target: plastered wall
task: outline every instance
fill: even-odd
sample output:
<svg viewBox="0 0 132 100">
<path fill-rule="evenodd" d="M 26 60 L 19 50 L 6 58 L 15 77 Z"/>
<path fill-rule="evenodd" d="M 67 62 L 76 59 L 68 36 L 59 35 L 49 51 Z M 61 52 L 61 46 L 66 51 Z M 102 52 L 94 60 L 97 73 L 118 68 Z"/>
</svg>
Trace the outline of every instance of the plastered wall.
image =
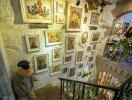
<svg viewBox="0 0 132 100">
<path fill-rule="evenodd" d="M 87 48 L 83 48 L 78 45 L 79 38 L 83 32 L 83 31 L 87 30 L 89 33 L 88 40 L 89 38 L 87 45 L 91 45 L 90 40 L 91 35 L 90 33 L 94 31 L 89 30 L 88 25 L 86 24 L 82 24 L 82 30 L 79 32 L 66 32 L 65 29 L 66 26 L 62 24 L 56 24 L 55 19 L 56 21 L 55 13 L 54 16 L 54 23 L 50 25 L 48 25 L 48 28 L 29 28 L 30 24 L 24 24 L 22 20 L 22 18 L 19 0 L 0 0 L 0 28 L 1 36 L 3 40 L 4 44 L 4 48 L 6 52 L 7 56 L 6 62 L 7 60 L 9 65 L 8 71 L 12 73 L 13 72 L 17 69 L 16 65 L 19 60 L 26 59 L 30 61 L 31 63 L 31 65 L 34 69 L 34 63 L 33 58 L 35 55 L 44 54 L 48 54 L 49 56 L 49 67 L 55 64 L 61 63 L 62 64 L 61 67 L 62 68 L 66 66 L 71 67 L 77 67 L 76 72 L 79 70 L 77 64 L 75 64 L 75 56 L 76 52 L 72 52 L 73 58 L 74 58 L 72 63 L 67 65 L 63 65 L 63 56 L 66 55 L 65 50 L 65 37 L 70 34 L 74 35 L 76 36 L 75 49 L 78 50 L 84 50 L 84 55 L 88 54 L 85 53 L 85 49 Z M 96 31 L 100 32 L 100 40 L 97 46 L 95 55 L 97 54 L 102 55 L 104 50 L 105 42 L 106 42 L 109 35 L 109 30 L 108 30 L 111 26 L 113 19 L 114 19 L 111 13 L 111 11 L 110 6 L 107 6 L 103 13 L 102 12 L 101 19 L 102 19 Z M 36 74 L 35 73 L 35 78 L 38 80 L 34 82 L 35 84 L 35 88 L 39 88 L 49 83 L 56 84 L 59 82 L 58 77 L 64 76 L 61 73 L 54 76 L 51 76 L 49 72 L 45 71 L 47 72 L 43 72 Z M 45 39 L 44 32 L 47 30 L 58 30 L 62 32 L 63 36 L 63 44 L 61 45 L 57 45 L 49 47 L 46 47 L 45 44 Z M 28 53 L 24 36 L 27 35 L 37 35 L 35 34 L 39 35 L 40 45 L 40 51 L 38 52 Z M 62 49 L 62 60 L 58 62 L 54 62 L 53 64 L 51 57 L 52 57 L 51 53 L 53 48 L 55 48 L 56 47 L 61 47 Z M 87 60 L 86 60 L 85 56 L 84 57 L 84 62 L 83 60 L 84 67 L 89 67 L 89 64 L 87 64 Z M 94 77 L 96 73 L 96 68 L 94 68 L 93 76 Z M 69 0 L 69 2 L 75 4 L 75 1 Z M 81 4 L 84 8 L 84 4 L 83 1 L 81 1 Z M 115 6 L 116 5 L 112 5 L 111 8 L 114 8 Z M 76 78 L 76 75 L 73 77 L 71 78 Z M 67 21 L 65 16 L 65 22 Z M 107 27 L 102 27 L 103 25 Z M 89 15 L 87 15 L 88 17 L 89 19 Z"/>
</svg>

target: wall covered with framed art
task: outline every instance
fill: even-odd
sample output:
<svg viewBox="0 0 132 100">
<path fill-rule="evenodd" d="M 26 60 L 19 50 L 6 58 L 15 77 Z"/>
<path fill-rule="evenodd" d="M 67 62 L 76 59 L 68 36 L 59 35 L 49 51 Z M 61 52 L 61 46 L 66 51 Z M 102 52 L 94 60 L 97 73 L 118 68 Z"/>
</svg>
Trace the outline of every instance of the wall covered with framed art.
<svg viewBox="0 0 132 100">
<path fill-rule="evenodd" d="M 76 6 L 75 0 L 18 0 L 15 2 L 11 0 L 6 3 L 4 0 L 2 0 L 0 7 L 2 7 L 5 9 L 6 15 L 3 10 L 2 16 L 2 20 L 0 28 L 2 34 L 0 35 L 2 36 L 7 55 L 7 60 L 10 66 L 9 70 L 11 73 L 15 71 L 17 67 L 16 66 L 18 61 L 24 59 L 29 60 L 33 69 L 34 69 L 36 81 L 35 82 L 35 88 L 39 88 L 49 83 L 58 84 L 58 77 L 63 77 L 75 79 L 81 79 L 83 74 L 85 69 L 89 70 L 89 66 L 93 63 L 95 63 L 97 53 L 98 45 L 100 42 L 100 38 L 104 32 L 101 31 L 101 27 L 99 27 L 100 23 L 101 14 L 97 11 L 90 11 L 87 4 L 86 0 L 81 0 L 80 5 Z M 90 30 L 89 26 L 93 26 L 98 28 L 95 30 Z M 42 25 L 42 27 L 37 27 L 38 25 Z M 92 19 L 89 17 L 91 13 Z M 33 23 L 34 27 L 30 27 Z M 87 76 L 84 78 L 87 80 Z M 88 23 L 91 19 L 90 24 Z"/>
</svg>

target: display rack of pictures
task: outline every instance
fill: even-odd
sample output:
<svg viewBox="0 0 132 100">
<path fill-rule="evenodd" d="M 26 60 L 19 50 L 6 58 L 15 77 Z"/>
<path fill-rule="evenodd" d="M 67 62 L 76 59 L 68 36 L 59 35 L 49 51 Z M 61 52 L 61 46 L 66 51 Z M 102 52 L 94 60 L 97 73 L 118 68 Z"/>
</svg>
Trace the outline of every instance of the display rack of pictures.
<svg viewBox="0 0 132 100">
<path fill-rule="evenodd" d="M 55 45 L 62 44 L 62 33 L 59 31 L 45 31 L 46 45 L 48 46 Z"/>
<path fill-rule="evenodd" d="M 33 23 L 52 23 L 53 21 L 53 0 L 20 0 L 21 7 L 23 20 L 24 22 Z"/>
<path fill-rule="evenodd" d="M 34 56 L 35 68 L 35 72 L 37 73 L 48 70 L 48 65 L 49 63 L 48 58 L 48 54 L 41 54 L 43 55 L 38 55 Z"/>
<path fill-rule="evenodd" d="M 28 52 L 39 51 L 40 50 L 40 46 L 39 35 L 29 35 L 25 36 L 27 48 Z"/>
<path fill-rule="evenodd" d="M 74 5 L 68 4 L 68 8 L 67 21 L 67 31 L 80 31 L 81 30 L 81 26 L 83 22 L 83 16 L 84 10 L 83 12 L 83 7 Z"/>
</svg>

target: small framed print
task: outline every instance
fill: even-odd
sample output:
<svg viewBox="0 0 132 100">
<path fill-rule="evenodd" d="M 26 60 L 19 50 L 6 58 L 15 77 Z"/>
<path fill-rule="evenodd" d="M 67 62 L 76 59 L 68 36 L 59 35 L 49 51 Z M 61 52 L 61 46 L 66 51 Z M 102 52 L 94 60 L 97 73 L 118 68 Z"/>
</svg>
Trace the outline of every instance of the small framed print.
<svg viewBox="0 0 132 100">
<path fill-rule="evenodd" d="M 94 56 L 90 56 L 88 59 L 88 63 L 90 63 L 94 61 Z"/>
<path fill-rule="evenodd" d="M 96 11 L 90 11 L 90 19 L 88 24 L 90 25 L 88 26 L 98 26 L 100 19 L 100 13 Z"/>
<path fill-rule="evenodd" d="M 100 34 L 98 33 L 93 33 L 91 38 L 91 42 L 99 42 L 99 38 Z"/>
<path fill-rule="evenodd" d="M 71 35 L 69 36 L 67 36 L 66 41 L 66 52 L 71 52 L 75 50 L 75 43 L 74 45 L 75 41 L 75 36 Z"/>
<path fill-rule="evenodd" d="M 48 46 L 53 45 L 62 44 L 62 33 L 59 31 L 47 31 L 45 32 L 46 42 L 47 47 Z"/>
<path fill-rule="evenodd" d="M 93 51 L 92 50 L 92 48 L 93 47 L 90 46 L 86 47 L 86 51 L 89 52 Z"/>
<path fill-rule="evenodd" d="M 27 48 L 28 52 L 39 51 L 40 50 L 40 46 L 39 35 L 27 35 L 29 36 L 25 36 L 26 40 Z"/>
<path fill-rule="evenodd" d="M 88 39 L 88 32 L 86 31 L 84 32 L 83 33 L 81 37 L 80 36 L 79 44 L 81 47 L 85 47 L 87 43 Z"/>
<path fill-rule="evenodd" d="M 64 64 L 67 64 L 72 62 L 73 58 L 73 56 L 71 55 L 66 55 L 64 58 Z"/>
<path fill-rule="evenodd" d="M 41 54 L 43 55 L 38 55 L 34 56 L 35 68 L 35 72 L 38 73 L 43 71 L 48 70 L 48 54 Z"/>
<path fill-rule="evenodd" d="M 56 13 L 59 14 L 64 14 L 65 8 L 65 2 L 56 1 Z"/>
<path fill-rule="evenodd" d="M 57 14 L 56 17 L 56 23 L 59 24 L 64 24 L 65 18 L 63 14 Z"/>
<path fill-rule="evenodd" d="M 60 73 L 60 66 L 62 65 L 58 64 L 60 65 L 54 65 L 50 67 L 50 73 L 51 75 L 55 75 Z"/>
<path fill-rule="evenodd" d="M 57 61 L 61 60 L 61 48 L 56 48 L 52 50 L 52 59 L 53 61 Z"/>
<path fill-rule="evenodd" d="M 64 67 L 62 71 L 63 75 L 64 74 L 68 72 L 68 68 L 66 67 Z"/>
<path fill-rule="evenodd" d="M 82 63 L 83 59 L 83 51 L 77 51 L 76 54 L 76 64 L 81 63 Z"/>
<path fill-rule="evenodd" d="M 69 77 L 73 77 L 75 74 L 75 67 L 71 67 L 73 68 L 69 68 Z"/>
<path fill-rule="evenodd" d="M 79 63 L 78 66 L 78 68 L 83 68 L 83 63 Z"/>
</svg>

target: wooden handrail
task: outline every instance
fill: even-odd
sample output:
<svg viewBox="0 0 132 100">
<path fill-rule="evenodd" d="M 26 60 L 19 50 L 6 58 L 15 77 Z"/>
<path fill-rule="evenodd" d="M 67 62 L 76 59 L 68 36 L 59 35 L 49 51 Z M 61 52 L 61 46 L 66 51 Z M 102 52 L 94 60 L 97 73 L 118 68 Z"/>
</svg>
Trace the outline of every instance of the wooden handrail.
<svg viewBox="0 0 132 100">
<path fill-rule="evenodd" d="M 74 80 L 63 78 L 59 78 L 60 80 L 65 81 L 69 81 L 75 83 L 79 83 L 80 84 L 92 86 L 100 88 L 108 89 L 113 91 L 117 91 L 121 88 L 117 87 L 114 87 L 101 85 L 96 84 L 92 83 L 85 82 Z"/>
</svg>

